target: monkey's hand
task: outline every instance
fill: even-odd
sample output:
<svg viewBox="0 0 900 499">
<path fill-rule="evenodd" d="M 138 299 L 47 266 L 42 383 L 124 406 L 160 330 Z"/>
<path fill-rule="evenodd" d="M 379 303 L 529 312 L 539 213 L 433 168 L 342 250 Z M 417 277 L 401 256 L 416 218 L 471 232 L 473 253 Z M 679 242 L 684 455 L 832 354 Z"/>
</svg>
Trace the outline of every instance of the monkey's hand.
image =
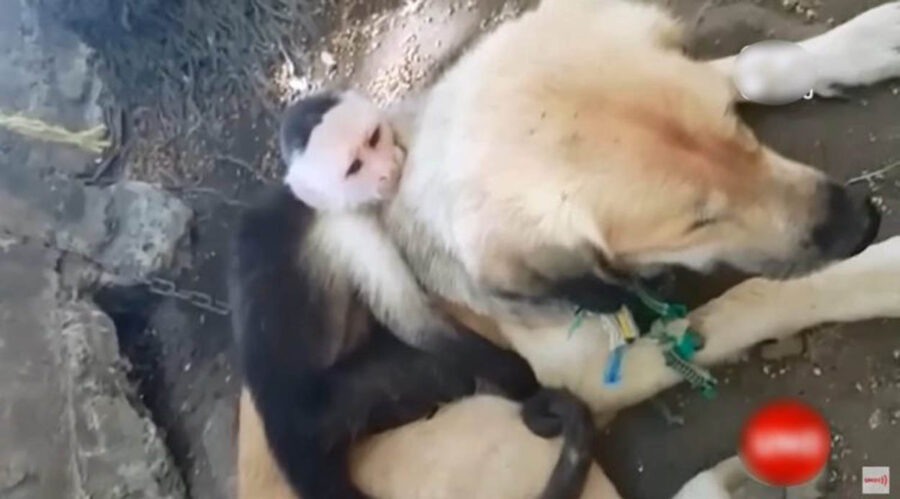
<svg viewBox="0 0 900 499">
<path fill-rule="evenodd" d="M 516 353 L 508 350 L 503 350 L 494 365 L 488 366 L 483 377 L 487 380 L 497 385 L 505 395 L 515 400 L 523 400 L 533 394 L 540 388 L 534 373 L 527 361 Z"/>
</svg>

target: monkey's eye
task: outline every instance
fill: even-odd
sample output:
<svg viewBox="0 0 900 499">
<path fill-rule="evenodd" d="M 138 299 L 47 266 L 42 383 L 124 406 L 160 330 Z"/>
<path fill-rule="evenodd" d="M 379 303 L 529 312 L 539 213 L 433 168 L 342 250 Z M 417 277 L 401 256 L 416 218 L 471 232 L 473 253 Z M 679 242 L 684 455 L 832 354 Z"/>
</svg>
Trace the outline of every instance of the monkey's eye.
<svg viewBox="0 0 900 499">
<path fill-rule="evenodd" d="M 381 126 L 378 126 L 369 138 L 368 145 L 373 148 L 377 146 L 380 140 L 381 136 Z"/>
<path fill-rule="evenodd" d="M 355 159 L 351 164 L 349 168 L 346 173 L 345 177 L 349 177 L 359 172 L 362 166 L 361 160 Z"/>
</svg>

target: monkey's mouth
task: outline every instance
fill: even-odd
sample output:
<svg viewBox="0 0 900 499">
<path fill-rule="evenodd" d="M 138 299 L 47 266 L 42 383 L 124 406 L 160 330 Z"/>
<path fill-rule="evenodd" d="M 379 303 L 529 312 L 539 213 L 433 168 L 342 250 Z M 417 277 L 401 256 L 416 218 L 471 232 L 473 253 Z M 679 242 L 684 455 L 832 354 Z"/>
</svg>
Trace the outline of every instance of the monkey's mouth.
<svg viewBox="0 0 900 499">
<path fill-rule="evenodd" d="M 395 196 L 399 189 L 400 174 L 394 174 L 391 178 L 385 179 L 378 183 L 377 190 L 378 198 L 384 200 L 389 199 Z"/>
</svg>

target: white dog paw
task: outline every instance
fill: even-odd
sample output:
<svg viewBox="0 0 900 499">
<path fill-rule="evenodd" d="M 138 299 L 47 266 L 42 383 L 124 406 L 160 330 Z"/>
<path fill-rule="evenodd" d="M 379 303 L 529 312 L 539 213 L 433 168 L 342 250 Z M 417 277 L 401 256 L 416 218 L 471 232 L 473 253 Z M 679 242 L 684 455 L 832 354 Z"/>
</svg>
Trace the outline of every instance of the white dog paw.
<svg viewBox="0 0 900 499">
<path fill-rule="evenodd" d="M 801 43 L 816 59 L 816 66 L 818 74 L 815 92 L 826 97 L 838 94 L 841 87 L 869 85 L 884 80 L 900 76 L 900 1 L 894 1 L 869 10 L 824 34 Z"/>
</svg>

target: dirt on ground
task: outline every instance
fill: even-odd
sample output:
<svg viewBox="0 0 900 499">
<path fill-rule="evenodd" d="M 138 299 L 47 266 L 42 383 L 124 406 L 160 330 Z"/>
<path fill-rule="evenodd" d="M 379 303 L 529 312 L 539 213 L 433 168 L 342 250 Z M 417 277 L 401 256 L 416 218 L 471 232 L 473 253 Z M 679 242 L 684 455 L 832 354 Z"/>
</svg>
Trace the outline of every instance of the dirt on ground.
<svg viewBox="0 0 900 499">
<path fill-rule="evenodd" d="M 102 182 L 124 177 L 152 182 L 178 194 L 197 213 L 192 235 L 191 264 L 178 281 L 224 299 L 223 257 L 231 224 L 247 195 L 282 172 L 273 147 L 277 110 L 293 96 L 336 85 L 362 88 L 385 104 L 426 82 L 479 35 L 533 5 L 534 1 L 470 0 L 315 0 L 292 2 L 277 0 L 43 0 L 45 14 L 73 30 L 94 49 L 105 86 L 103 105 L 115 140 L 114 152 L 91 175 Z M 605 433 L 597 455 L 625 498 L 664 498 L 698 470 L 734 452 L 738 426 L 754 406 L 775 395 L 798 395 L 823 410 L 835 432 L 828 497 L 858 497 L 861 465 L 900 467 L 900 324 L 894 320 L 834 326 L 808 337 L 795 354 L 763 358 L 759 352 L 717 373 L 725 383 L 718 398 L 710 402 L 686 389 L 671 390 L 654 401 L 624 412 Z M 235 398 L 239 387 L 228 320 L 179 300 L 152 298 L 139 290 L 97 298 L 115 320 L 144 398 L 195 498 L 224 498 L 230 485 Z M 875 88 L 849 90 L 845 99 L 805 101 L 778 108 L 748 107 L 742 111 L 759 135 L 783 154 L 814 165 L 879 197 L 886 215 L 882 236 L 900 233 L 900 170 L 873 175 L 868 174 L 900 161 L 900 84 L 886 83 Z M 726 55 L 762 38 L 799 39 L 822 31 L 881 1 L 803 0 L 670 0 L 665 2 L 685 20 L 690 36 L 689 51 L 700 57 Z M 691 296 L 713 296 L 728 279 L 699 280 L 688 276 Z"/>
</svg>

